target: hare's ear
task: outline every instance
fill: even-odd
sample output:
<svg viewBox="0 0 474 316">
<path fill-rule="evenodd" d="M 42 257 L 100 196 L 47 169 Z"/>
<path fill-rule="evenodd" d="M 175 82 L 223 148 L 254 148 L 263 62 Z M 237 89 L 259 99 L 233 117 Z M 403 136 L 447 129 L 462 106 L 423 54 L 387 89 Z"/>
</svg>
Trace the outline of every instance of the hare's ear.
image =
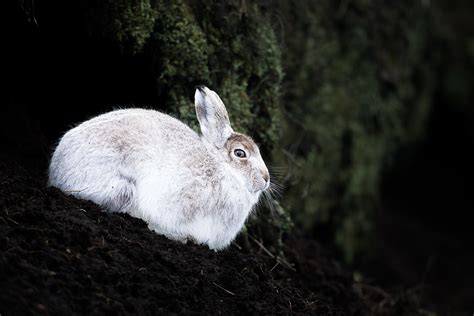
<svg viewBox="0 0 474 316">
<path fill-rule="evenodd" d="M 195 94 L 195 104 L 197 117 L 199 121 L 203 137 L 208 143 L 212 144 L 218 148 L 222 148 L 227 140 L 233 132 L 225 106 L 219 96 L 213 91 L 204 86 L 197 86 Z"/>
</svg>

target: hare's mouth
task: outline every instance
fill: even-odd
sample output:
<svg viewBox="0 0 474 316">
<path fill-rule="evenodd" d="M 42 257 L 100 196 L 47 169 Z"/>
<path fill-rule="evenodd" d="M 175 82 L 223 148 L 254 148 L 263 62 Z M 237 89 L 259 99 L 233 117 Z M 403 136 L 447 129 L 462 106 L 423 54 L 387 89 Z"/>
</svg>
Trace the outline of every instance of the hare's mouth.
<svg viewBox="0 0 474 316">
<path fill-rule="evenodd" d="M 266 181 L 264 188 L 263 187 L 262 191 L 265 191 L 269 189 L 270 185 L 270 181 Z"/>
<path fill-rule="evenodd" d="M 260 185 L 256 188 L 253 188 L 251 191 L 250 189 L 251 193 L 255 194 L 259 194 L 264 192 L 270 187 L 270 183 L 269 181 L 262 185 Z"/>
</svg>

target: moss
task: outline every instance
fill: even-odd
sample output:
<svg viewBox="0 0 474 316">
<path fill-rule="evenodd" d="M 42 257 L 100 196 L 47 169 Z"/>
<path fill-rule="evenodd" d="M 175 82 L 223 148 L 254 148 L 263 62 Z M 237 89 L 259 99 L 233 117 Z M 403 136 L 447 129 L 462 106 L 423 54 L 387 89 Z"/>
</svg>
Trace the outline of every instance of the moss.
<svg viewBox="0 0 474 316">
<path fill-rule="evenodd" d="M 104 1 L 90 0 L 84 1 L 87 12 L 89 32 L 92 36 L 106 38 L 115 43 L 123 50 L 135 54 L 141 51 L 145 43 L 152 33 L 156 18 L 156 12 L 153 8 L 150 0 L 113 0 Z"/>
<path fill-rule="evenodd" d="M 124 54 L 140 54 L 149 58 L 155 81 L 157 96 L 163 109 L 175 113 L 188 123 L 196 127 L 195 115 L 190 101 L 195 84 L 205 84 L 217 91 L 228 105 L 229 113 L 235 129 L 251 134 L 263 145 L 265 151 L 269 153 L 280 136 L 280 126 L 281 122 L 279 106 L 280 84 L 283 77 L 280 48 L 268 17 L 262 13 L 262 7 L 256 4 L 246 4 L 240 1 L 229 1 L 225 3 L 202 1 L 164 1 L 160 0 L 140 1 L 121 0 L 96 3 L 92 0 L 87 3 L 95 9 L 87 12 L 93 35 L 102 37 L 119 44 Z"/>
<path fill-rule="evenodd" d="M 283 74 L 282 70 L 280 49 L 267 17 L 261 13 L 260 8 L 255 5 L 244 6 L 240 1 L 231 1 L 224 4 L 217 2 L 193 2 L 177 1 L 171 2 L 157 1 L 153 4 L 157 14 L 154 32 L 148 44 L 148 53 L 153 56 L 153 68 L 155 75 L 158 94 L 165 100 L 167 111 L 179 113 L 180 118 L 195 126 L 194 110 L 190 104 L 190 93 L 196 84 L 206 84 L 219 93 L 228 107 L 229 115 L 236 130 L 252 134 L 258 141 L 263 143 L 268 153 L 279 136 L 279 89 Z M 218 14 L 225 11 L 225 15 Z"/>
<path fill-rule="evenodd" d="M 287 49 L 283 58 L 288 76 L 284 85 L 291 88 L 285 91 L 284 101 L 287 123 L 285 140 L 286 154 L 281 155 L 282 159 L 292 158 L 289 164 L 299 166 L 291 171 L 293 185 L 287 195 L 286 207 L 292 210 L 297 221 L 310 230 L 316 225 L 327 225 L 334 233 L 333 239 L 348 261 L 366 250 L 370 242 L 374 213 L 380 205 L 379 192 L 381 177 L 396 149 L 406 141 L 415 139 L 424 131 L 431 86 L 424 78 L 428 76 L 428 65 L 423 61 L 426 35 L 426 10 L 419 4 L 403 2 L 382 6 L 376 2 L 358 1 L 336 3 L 327 1 L 316 3 L 293 3 L 279 1 L 277 10 L 282 17 L 286 34 L 292 34 L 284 39 Z"/>
</svg>

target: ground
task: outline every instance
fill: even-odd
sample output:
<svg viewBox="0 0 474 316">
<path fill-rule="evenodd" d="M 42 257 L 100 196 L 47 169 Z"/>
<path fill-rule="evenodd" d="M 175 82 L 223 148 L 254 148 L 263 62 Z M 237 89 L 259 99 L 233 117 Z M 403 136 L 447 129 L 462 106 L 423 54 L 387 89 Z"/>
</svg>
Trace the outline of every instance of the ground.
<svg viewBox="0 0 474 316">
<path fill-rule="evenodd" d="M 318 244 L 300 237 L 287 238 L 287 259 L 293 266 L 289 268 L 262 252 L 253 253 L 236 243 L 226 250 L 217 253 L 202 246 L 171 241 L 149 230 L 144 222 L 124 214 L 107 213 L 91 202 L 77 200 L 45 185 L 46 179 L 41 172 L 32 172 L 15 163 L 0 162 L 0 315 L 36 314 L 124 314 L 169 313 L 190 314 L 194 313 L 215 314 L 311 314 L 326 315 L 365 314 L 367 307 L 354 288 L 351 274 L 342 270 L 336 261 L 331 259 Z"/>
<path fill-rule="evenodd" d="M 44 172 L 27 170 L 17 163 L 4 160 L 0 162 L 0 315 L 38 314 L 149 314 L 173 313 L 182 314 L 270 314 L 365 315 L 371 312 L 390 313 L 385 307 L 386 298 L 374 297 L 375 292 L 355 283 L 351 273 L 346 271 L 315 241 L 293 234 L 286 238 L 286 258 L 290 266 L 269 256 L 264 249 L 249 251 L 242 237 L 225 251 L 215 252 L 205 247 L 192 244 L 183 244 L 169 240 L 149 230 L 144 222 L 124 214 L 103 212 L 98 206 L 90 202 L 78 200 L 46 186 Z"/>
</svg>

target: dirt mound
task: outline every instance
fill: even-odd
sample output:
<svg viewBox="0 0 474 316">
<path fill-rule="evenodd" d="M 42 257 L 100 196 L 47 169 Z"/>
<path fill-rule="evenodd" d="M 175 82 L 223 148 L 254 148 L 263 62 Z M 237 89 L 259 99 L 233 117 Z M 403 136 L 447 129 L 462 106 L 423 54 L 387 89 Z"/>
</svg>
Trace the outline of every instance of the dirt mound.
<svg viewBox="0 0 474 316">
<path fill-rule="evenodd" d="M 77 200 L 45 186 L 45 176 L 36 176 L 15 164 L 0 162 L 0 315 L 34 314 L 151 314 L 169 313 L 190 314 L 306 314 L 329 315 L 366 314 L 367 306 L 354 290 L 351 274 L 344 272 L 315 242 L 295 238 L 288 241 L 288 258 L 295 265 L 293 270 L 276 263 L 275 259 L 247 251 L 235 244 L 227 250 L 217 253 L 193 244 L 185 245 L 168 240 L 150 231 L 144 222 L 124 214 L 105 213 L 93 203 Z"/>
</svg>

